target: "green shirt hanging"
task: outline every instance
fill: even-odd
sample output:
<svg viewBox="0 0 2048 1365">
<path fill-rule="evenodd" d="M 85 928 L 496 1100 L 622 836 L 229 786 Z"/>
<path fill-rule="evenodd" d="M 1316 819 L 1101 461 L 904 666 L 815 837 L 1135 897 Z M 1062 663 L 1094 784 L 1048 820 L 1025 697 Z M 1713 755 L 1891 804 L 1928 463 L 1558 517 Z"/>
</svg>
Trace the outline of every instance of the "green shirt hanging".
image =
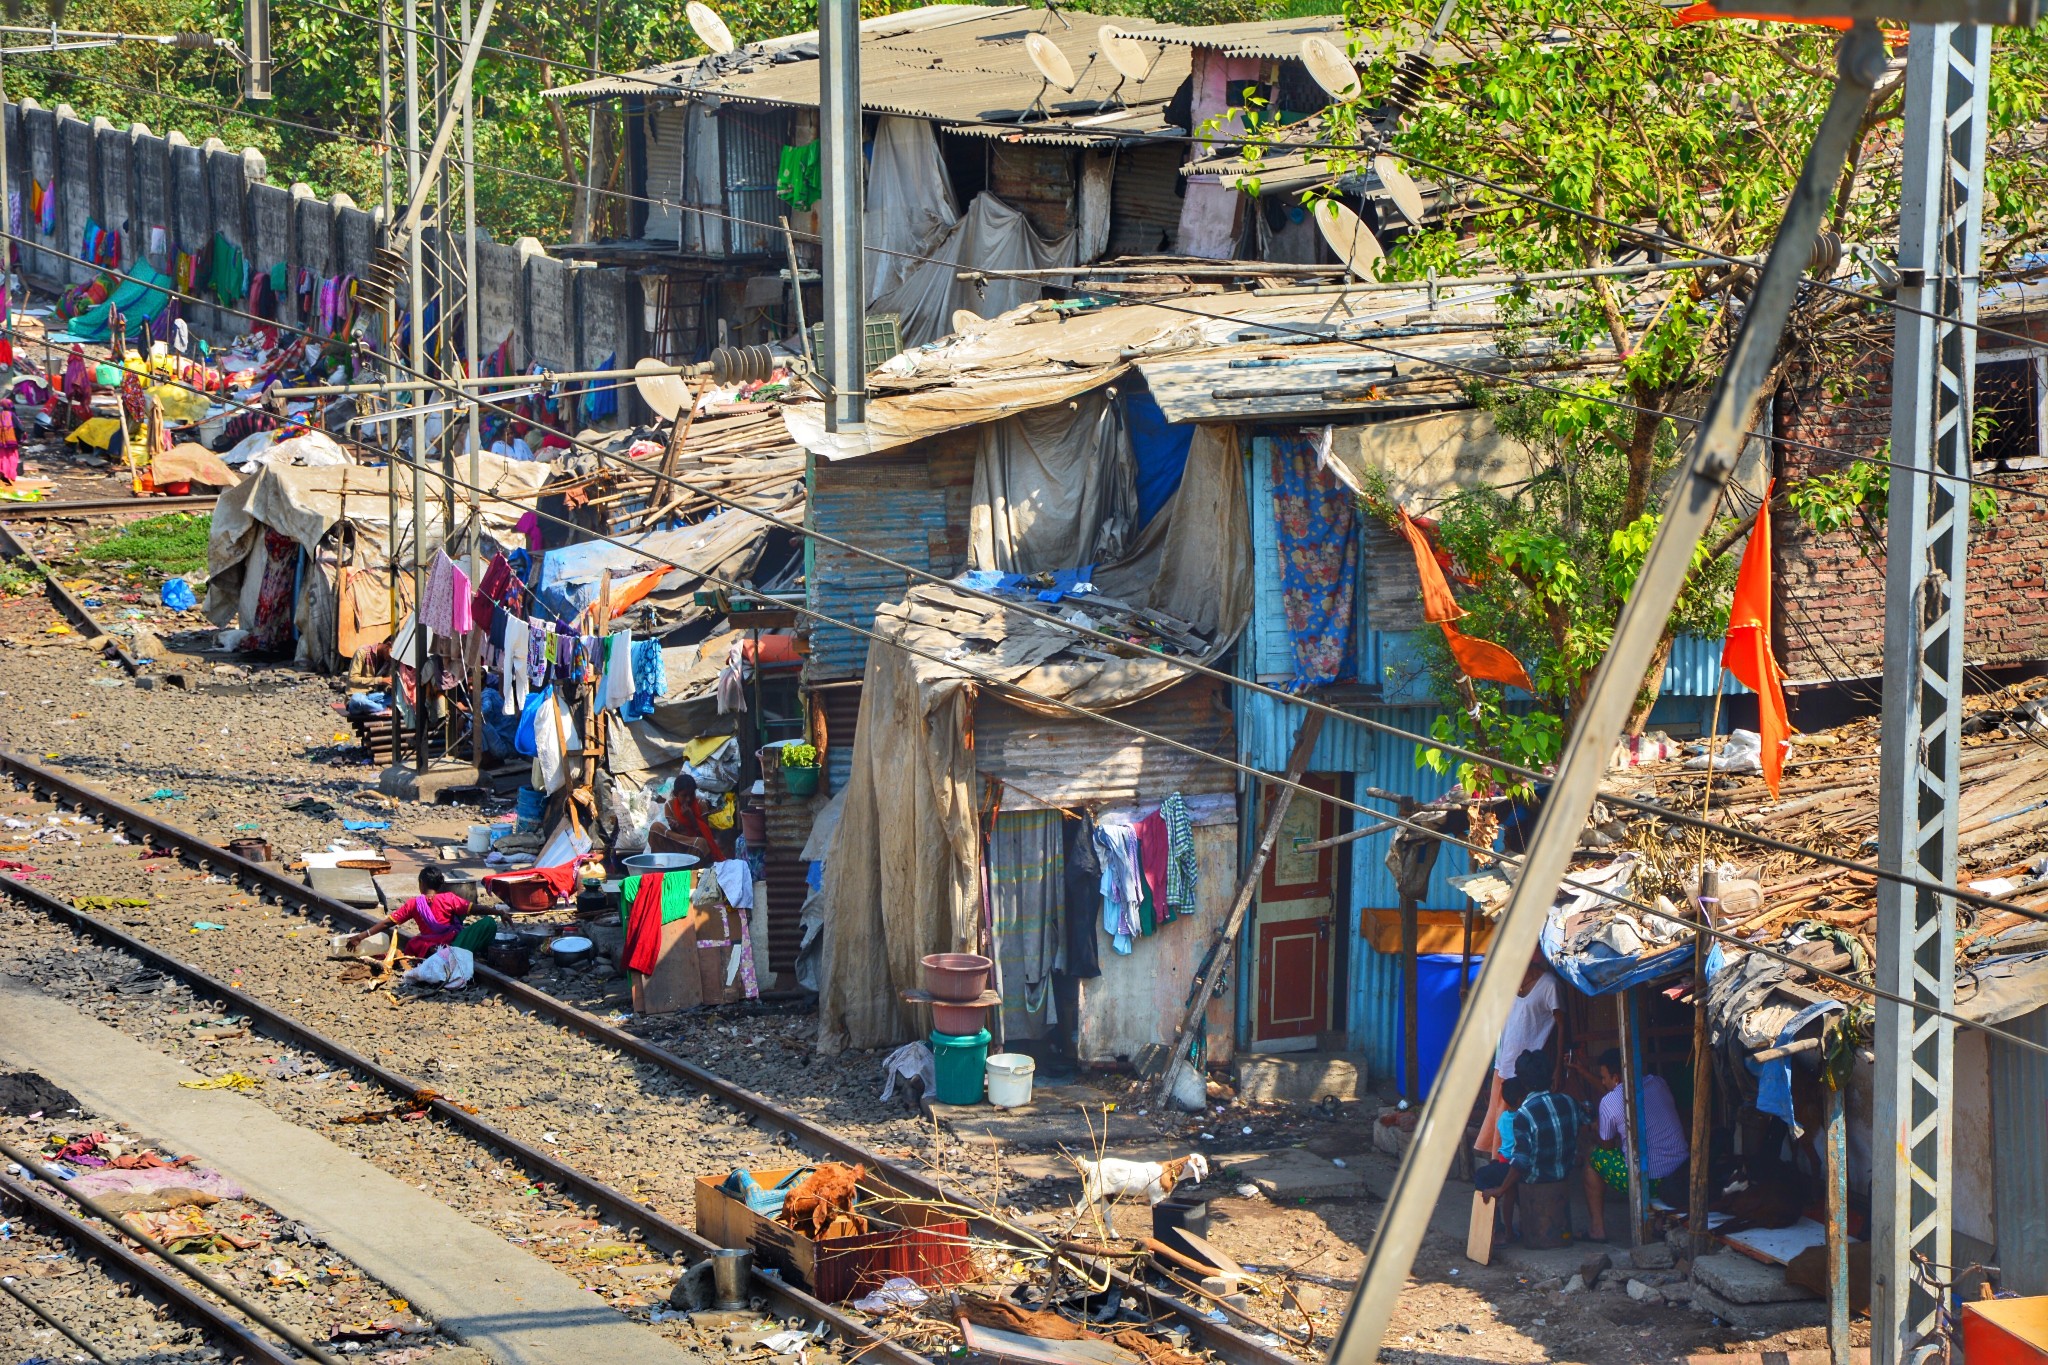
<svg viewBox="0 0 2048 1365">
<path fill-rule="evenodd" d="M 799 212 L 808 210 L 821 196 L 821 164 L 819 143 L 814 142 L 806 144 L 781 148 L 777 184 L 777 194 Z"/>
</svg>

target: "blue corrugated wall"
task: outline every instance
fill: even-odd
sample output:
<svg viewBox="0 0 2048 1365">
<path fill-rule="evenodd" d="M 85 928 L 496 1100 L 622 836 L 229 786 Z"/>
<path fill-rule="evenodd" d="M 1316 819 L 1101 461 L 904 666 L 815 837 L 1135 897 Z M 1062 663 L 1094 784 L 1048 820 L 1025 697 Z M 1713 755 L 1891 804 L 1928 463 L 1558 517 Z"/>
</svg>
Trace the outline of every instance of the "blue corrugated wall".
<svg viewBox="0 0 2048 1365">
<path fill-rule="evenodd" d="M 1362 908 L 1396 906 L 1398 899 L 1384 861 L 1392 835 L 1390 831 L 1350 843 L 1350 904 L 1339 911 L 1348 918 L 1350 950 L 1346 1017 L 1350 1049 L 1366 1054 L 1374 1078 L 1391 1078 L 1396 1064 L 1400 978 L 1399 957 L 1372 950 L 1357 929 Z M 1292 673 L 1292 654 L 1281 603 L 1271 485 L 1271 445 L 1262 437 L 1253 439 L 1246 468 L 1254 559 L 1253 617 L 1247 628 L 1240 672 L 1269 680 Z M 1429 801 L 1442 794 L 1453 778 L 1417 765 L 1418 746 L 1409 740 L 1329 720 L 1312 755 L 1310 771 L 1353 774 L 1359 783 Z M 1439 711 L 1431 704 L 1415 633 L 1370 630 L 1363 622 L 1364 583 L 1356 594 L 1362 609 L 1358 628 L 1359 680 L 1380 686 L 1386 704 L 1365 711 L 1375 720 L 1425 736 Z M 1684 636 L 1674 644 L 1654 721 L 1706 728 L 1719 667 L 1721 641 Z M 1239 689 L 1236 698 L 1240 761 L 1268 772 L 1283 771 L 1303 712 L 1272 697 Z M 1466 899 L 1450 887 L 1447 878 L 1469 872 L 1469 855 L 1447 848 L 1438 859 L 1423 909 L 1463 910 Z M 1345 811 L 1339 828 L 1354 829 L 1365 819 Z M 1725 690 L 1731 694 L 1747 690 L 1728 677 Z M 1256 927 L 1247 926 L 1247 949 Z"/>
</svg>

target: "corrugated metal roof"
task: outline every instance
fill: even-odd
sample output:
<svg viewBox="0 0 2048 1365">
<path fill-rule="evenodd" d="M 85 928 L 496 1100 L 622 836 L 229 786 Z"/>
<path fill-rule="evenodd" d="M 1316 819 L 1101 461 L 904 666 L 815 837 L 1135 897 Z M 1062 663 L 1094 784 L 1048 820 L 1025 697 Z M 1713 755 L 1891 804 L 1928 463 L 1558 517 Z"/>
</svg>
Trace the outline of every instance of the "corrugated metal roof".
<svg viewBox="0 0 2048 1365">
<path fill-rule="evenodd" d="M 1214 25 L 1166 25 L 1146 31 L 1147 40 L 1188 48 L 1214 49 L 1233 57 L 1287 58 L 1300 59 L 1303 40 L 1311 36 L 1327 37 L 1343 46 L 1347 38 L 1347 20 L 1341 13 Z"/>
<path fill-rule="evenodd" d="M 977 704 L 973 721 L 976 771 L 1014 787 L 1024 797 L 1049 804 L 1103 808 L 1156 804 L 1175 790 L 1190 795 L 1233 792 L 1235 770 L 1157 741 L 1138 738 L 1101 722 L 1074 716 L 1048 718 L 985 695 Z M 1234 753 L 1234 716 L 1224 684 L 1198 676 L 1147 699 L 1106 713 L 1119 720 L 1227 759 Z"/>
<path fill-rule="evenodd" d="M 1165 103 L 1190 73 L 1190 58 L 1184 48 L 1165 47 L 1145 81 L 1124 81 L 1099 54 L 1098 33 L 1104 27 L 1149 33 L 1152 23 L 1142 18 L 1104 17 L 1063 9 L 1055 16 L 1029 7 L 938 6 L 862 21 L 861 72 L 863 107 L 872 112 L 930 118 L 959 133 L 1091 146 L 1168 130 Z M 702 101 L 731 100 L 816 108 L 820 96 L 815 32 L 748 45 L 727 56 L 701 57 L 555 88 L 547 96 L 566 99 L 636 94 Z M 1046 87 L 1025 52 L 1025 37 L 1040 31 L 1065 54 L 1079 78 L 1073 92 Z M 1043 91 L 1042 116 L 1019 123 Z"/>
</svg>

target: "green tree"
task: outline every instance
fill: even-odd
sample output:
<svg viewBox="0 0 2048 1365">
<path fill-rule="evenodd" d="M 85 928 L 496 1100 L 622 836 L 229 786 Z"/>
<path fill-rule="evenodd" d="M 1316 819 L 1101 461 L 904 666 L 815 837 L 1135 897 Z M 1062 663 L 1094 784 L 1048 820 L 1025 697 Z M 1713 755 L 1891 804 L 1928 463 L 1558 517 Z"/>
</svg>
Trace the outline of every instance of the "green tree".
<svg viewBox="0 0 2048 1365">
<path fill-rule="evenodd" d="M 1428 227 L 1391 238 L 1383 271 L 1386 278 L 1591 268 L 1646 250 L 1644 232 L 1714 252 L 1743 258 L 1767 251 L 1831 89 L 1834 33 L 1824 28 L 1741 22 L 1682 23 L 1656 0 L 1459 0 L 1434 63 L 1423 68 L 1391 143 L 1420 181 L 1436 181 L 1442 213 Z M 1754 267 L 1722 264 L 1683 273 L 1587 280 L 1506 299 L 1500 345 L 1592 369 L 1599 378 L 1545 376 L 1551 392 L 1490 383 L 1473 394 L 1537 460 L 1539 476 L 1521 489 L 1464 491 L 1438 509 L 1444 543 L 1467 579 L 1472 633 L 1492 636 L 1532 661 L 1546 724 L 1504 724 L 1498 698 L 1437 669 L 1448 737 L 1476 741 L 1520 762 L 1551 757 L 1610 640 L 1618 612 L 1658 523 L 1657 494 L 1690 428 L 1677 419 L 1701 407 L 1739 323 Z M 1994 47 L 1987 269 L 2038 246 L 2047 228 L 2039 125 L 2048 91 L 2048 34 L 1999 30 Z M 1439 0 L 1349 0 L 1353 57 L 1364 62 L 1359 100 L 1325 110 L 1314 126 L 1333 177 L 1311 199 L 1368 170 L 1375 117 L 1384 120 L 1403 52 L 1438 15 Z M 1896 71 L 1873 94 L 1827 227 L 1852 243 L 1895 241 L 1904 72 Z M 1675 633 L 1722 629 L 1738 526 L 1727 520 L 1702 550 L 1640 696 L 1631 728 L 1643 725 Z M 1887 314 L 1869 304 L 1810 289 L 1798 310 L 1767 394 L 1794 360 L 1825 373 L 1831 349 Z M 1297 132 L 1254 135 L 1253 162 Z"/>
</svg>

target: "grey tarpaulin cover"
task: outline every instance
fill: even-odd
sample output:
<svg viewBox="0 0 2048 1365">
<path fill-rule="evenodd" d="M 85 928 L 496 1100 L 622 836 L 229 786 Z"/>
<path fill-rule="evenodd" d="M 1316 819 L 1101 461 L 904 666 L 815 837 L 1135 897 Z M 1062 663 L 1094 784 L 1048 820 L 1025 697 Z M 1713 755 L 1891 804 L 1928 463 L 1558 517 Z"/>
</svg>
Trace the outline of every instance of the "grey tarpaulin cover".
<svg viewBox="0 0 2048 1365">
<path fill-rule="evenodd" d="M 952 318 L 961 309 L 989 318 L 1038 298 L 1045 284 L 1059 283 L 1062 277 L 1039 280 L 991 279 L 980 285 L 957 278 L 962 270 L 1013 271 L 1049 269 L 1076 264 L 1076 239 L 1071 231 L 1049 242 L 1041 238 L 1022 214 L 986 192 L 976 196 L 964 217 L 929 251 L 930 259 L 907 267 L 897 284 L 870 300 L 869 312 L 898 314 L 903 345 L 907 348 L 929 343 L 953 331 Z"/>
<path fill-rule="evenodd" d="M 983 426 L 976 463 L 969 531 L 969 567 L 1028 573 L 1057 570 L 1121 559 L 1134 529 L 1137 500 L 1134 459 L 1119 407 L 1104 388 L 1082 396 L 1072 405 L 1052 405 Z"/>
<path fill-rule="evenodd" d="M 864 220 L 866 296 L 871 303 L 893 290 L 956 225 L 959 217 L 933 125 L 929 120 L 886 115 L 878 120 L 868 166 Z"/>
<path fill-rule="evenodd" d="M 827 928 L 822 967 L 819 1047 L 827 1054 L 899 1043 L 915 1032 L 900 993 L 920 986 L 920 958 L 929 952 L 973 950 L 978 937 L 976 783 L 971 735 L 974 696 L 993 680 L 1091 709 L 1123 706 L 1161 692 L 1188 676 L 1166 659 L 1150 654 L 1106 662 L 1074 653 L 1072 634 L 943 586 L 923 584 L 877 612 L 844 810 L 824 876 Z M 1248 618 L 1251 588 L 1249 533 L 1241 464 L 1234 430 L 1198 430 L 1180 489 L 1122 562 L 1096 571 L 1096 585 L 1124 602 L 1158 608 L 1192 622 L 1210 640 L 1207 661 L 1227 650 Z M 1007 701 L 1065 717 L 1071 712 L 1004 692 Z"/>
</svg>

